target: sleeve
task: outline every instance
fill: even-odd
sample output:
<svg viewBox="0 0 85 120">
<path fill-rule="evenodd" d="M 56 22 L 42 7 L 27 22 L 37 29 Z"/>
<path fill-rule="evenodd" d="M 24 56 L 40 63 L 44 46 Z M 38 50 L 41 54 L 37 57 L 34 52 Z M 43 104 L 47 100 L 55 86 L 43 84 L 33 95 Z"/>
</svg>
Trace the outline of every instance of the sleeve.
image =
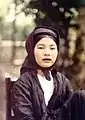
<svg viewBox="0 0 85 120">
<path fill-rule="evenodd" d="M 31 93 L 30 86 L 26 84 L 26 83 L 19 79 L 15 84 L 13 87 L 12 92 L 12 109 L 14 114 L 15 120 L 35 120 L 33 110 L 32 104 Z"/>
<path fill-rule="evenodd" d="M 64 74 L 57 72 L 57 76 L 59 83 L 59 91 L 61 98 L 63 95 L 64 99 L 64 103 L 68 98 L 69 100 L 69 98 L 73 93 L 73 89 L 71 85 L 70 81 Z M 62 92 L 61 93 L 61 91 L 62 91 Z"/>
<path fill-rule="evenodd" d="M 68 104 L 72 97 L 74 93 L 73 89 L 69 80 L 65 75 L 61 76 L 63 77 L 63 96 L 64 100 L 62 108 L 65 108 L 63 107 L 67 108 Z"/>
<path fill-rule="evenodd" d="M 69 79 L 64 76 L 65 87 L 66 89 L 66 95 L 68 99 L 73 93 L 73 89 L 69 80 Z"/>
</svg>

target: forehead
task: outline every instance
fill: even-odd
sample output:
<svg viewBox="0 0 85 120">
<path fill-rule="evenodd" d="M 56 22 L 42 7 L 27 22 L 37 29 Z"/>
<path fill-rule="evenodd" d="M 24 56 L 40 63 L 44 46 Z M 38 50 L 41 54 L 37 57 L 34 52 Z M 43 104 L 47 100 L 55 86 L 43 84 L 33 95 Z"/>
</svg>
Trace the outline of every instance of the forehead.
<svg viewBox="0 0 85 120">
<path fill-rule="evenodd" d="M 48 45 L 56 45 L 55 41 L 51 38 L 49 37 L 45 37 L 43 38 L 42 38 L 38 41 L 36 45 L 43 45 L 41 44 Z"/>
</svg>

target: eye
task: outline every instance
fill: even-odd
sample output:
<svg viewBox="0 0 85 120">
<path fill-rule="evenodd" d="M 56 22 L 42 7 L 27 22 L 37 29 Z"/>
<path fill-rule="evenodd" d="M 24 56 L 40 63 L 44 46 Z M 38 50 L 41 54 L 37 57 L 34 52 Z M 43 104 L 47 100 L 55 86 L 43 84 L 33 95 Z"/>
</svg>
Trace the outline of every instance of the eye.
<svg viewBox="0 0 85 120">
<path fill-rule="evenodd" d="M 38 47 L 38 49 L 45 49 L 43 48 L 45 47 L 42 46 Z"/>
<path fill-rule="evenodd" d="M 55 50 L 55 47 L 52 47 L 49 49 L 54 50 Z"/>
</svg>

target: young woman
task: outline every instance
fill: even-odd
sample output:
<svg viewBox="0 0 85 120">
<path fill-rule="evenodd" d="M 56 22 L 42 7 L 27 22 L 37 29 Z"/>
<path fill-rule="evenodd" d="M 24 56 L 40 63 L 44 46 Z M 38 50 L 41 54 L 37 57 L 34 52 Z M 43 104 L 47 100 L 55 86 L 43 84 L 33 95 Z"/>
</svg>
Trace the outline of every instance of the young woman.
<svg viewBox="0 0 85 120">
<path fill-rule="evenodd" d="M 26 49 L 28 54 L 22 66 L 21 71 L 21 75 L 19 79 L 16 82 L 13 88 L 12 93 L 12 108 L 14 113 L 15 119 L 16 120 L 79 120 L 78 114 L 76 117 L 75 114 L 75 109 L 79 107 L 75 107 L 79 104 L 79 102 L 75 100 L 81 100 L 77 98 L 81 97 L 82 98 L 81 92 L 77 92 L 74 94 L 69 82 L 69 80 L 62 74 L 56 71 L 55 66 L 56 68 L 56 62 L 58 57 L 59 51 L 59 36 L 58 32 L 54 29 L 49 27 L 43 26 L 39 27 L 36 27 L 33 31 L 28 37 L 26 43 Z M 74 109 L 73 111 L 72 113 L 72 109 Z M 75 117 L 75 119 L 72 118 Z"/>
</svg>

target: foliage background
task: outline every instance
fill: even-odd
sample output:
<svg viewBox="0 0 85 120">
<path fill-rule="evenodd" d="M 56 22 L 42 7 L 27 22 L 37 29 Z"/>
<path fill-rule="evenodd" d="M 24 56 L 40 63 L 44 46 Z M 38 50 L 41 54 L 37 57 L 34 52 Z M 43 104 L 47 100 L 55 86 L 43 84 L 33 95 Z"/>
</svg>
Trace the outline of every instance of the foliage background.
<svg viewBox="0 0 85 120">
<path fill-rule="evenodd" d="M 12 80 L 16 80 L 19 76 L 19 71 L 22 63 L 26 55 L 25 46 L 24 48 L 25 42 L 25 41 L 30 32 L 34 29 L 34 27 L 38 25 L 42 25 L 51 26 L 58 30 L 60 34 L 60 54 L 58 60 L 56 69 L 61 72 L 65 74 L 69 79 L 75 91 L 76 90 L 81 89 L 85 89 L 85 0 L 2 0 L 4 1 L 0 1 L 0 67 L 1 71 L 0 72 L 0 76 L 1 76 L 7 77 L 11 77 Z M 6 119 L 5 118 L 5 112 L 4 108 L 5 96 L 5 89 L 4 83 L 5 85 L 4 79 L 1 78 L 3 77 L 0 77 L 0 91 L 1 89 L 0 96 L 0 120 Z"/>
</svg>

